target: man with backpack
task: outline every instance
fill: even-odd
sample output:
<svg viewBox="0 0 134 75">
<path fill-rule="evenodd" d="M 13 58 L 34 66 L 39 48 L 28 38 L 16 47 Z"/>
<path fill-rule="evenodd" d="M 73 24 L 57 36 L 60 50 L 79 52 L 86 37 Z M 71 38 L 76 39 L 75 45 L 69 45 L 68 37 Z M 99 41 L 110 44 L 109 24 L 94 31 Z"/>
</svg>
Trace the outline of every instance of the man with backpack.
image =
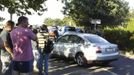
<svg viewBox="0 0 134 75">
<path fill-rule="evenodd" d="M 39 75 L 43 75 L 43 71 L 45 74 L 46 75 L 48 75 L 48 62 L 49 54 L 51 51 L 53 46 L 53 42 L 49 39 L 49 35 L 48 30 L 46 25 L 41 26 L 45 28 L 41 28 L 41 30 L 39 30 L 38 34 L 37 32 L 38 42 L 38 49 L 40 54 L 39 59 L 37 63 L 37 64 L 39 71 Z"/>
</svg>

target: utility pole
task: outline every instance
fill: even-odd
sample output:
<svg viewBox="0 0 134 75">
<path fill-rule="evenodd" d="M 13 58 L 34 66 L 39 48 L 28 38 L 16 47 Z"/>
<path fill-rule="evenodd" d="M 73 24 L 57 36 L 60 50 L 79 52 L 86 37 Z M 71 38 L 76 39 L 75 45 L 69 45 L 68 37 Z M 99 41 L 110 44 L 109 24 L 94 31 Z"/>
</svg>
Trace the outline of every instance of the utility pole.
<svg viewBox="0 0 134 75">
<path fill-rule="evenodd" d="M 13 14 L 10 13 L 10 19 L 12 22 L 13 18 Z"/>
<path fill-rule="evenodd" d="M 13 15 L 15 12 L 15 8 L 11 7 L 12 8 L 8 8 L 8 11 L 10 15 L 10 20 L 13 20 Z"/>
</svg>

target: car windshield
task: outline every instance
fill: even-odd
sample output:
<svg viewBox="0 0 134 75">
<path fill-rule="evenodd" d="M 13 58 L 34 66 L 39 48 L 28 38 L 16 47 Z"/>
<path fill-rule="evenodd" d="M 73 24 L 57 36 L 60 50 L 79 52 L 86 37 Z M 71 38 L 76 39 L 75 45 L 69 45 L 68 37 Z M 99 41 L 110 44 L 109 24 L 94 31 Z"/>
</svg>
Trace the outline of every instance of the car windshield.
<svg viewBox="0 0 134 75">
<path fill-rule="evenodd" d="M 86 39 L 92 43 L 110 43 L 108 41 L 101 37 L 97 36 L 84 36 Z"/>
<path fill-rule="evenodd" d="M 68 27 L 67 26 L 66 31 L 76 31 L 75 28 L 76 27 Z"/>
</svg>

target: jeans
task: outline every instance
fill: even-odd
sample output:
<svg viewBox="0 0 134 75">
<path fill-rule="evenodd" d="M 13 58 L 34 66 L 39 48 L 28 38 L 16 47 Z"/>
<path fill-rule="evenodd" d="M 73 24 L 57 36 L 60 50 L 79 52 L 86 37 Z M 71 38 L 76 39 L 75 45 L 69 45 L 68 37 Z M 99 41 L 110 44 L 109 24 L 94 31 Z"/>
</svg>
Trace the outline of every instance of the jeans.
<svg viewBox="0 0 134 75">
<path fill-rule="evenodd" d="M 49 53 L 46 53 L 45 56 L 45 75 L 48 75 L 48 65 Z"/>
<path fill-rule="evenodd" d="M 39 59 L 37 61 L 37 67 L 39 71 L 39 75 L 42 75 L 43 67 L 43 56 L 41 50 L 43 49 L 40 48 L 38 49 L 39 53 Z"/>
<path fill-rule="evenodd" d="M 38 60 L 37 63 L 37 67 L 39 70 L 39 75 L 43 75 L 43 71 L 44 73 L 44 75 L 48 75 L 48 65 L 49 53 L 44 54 L 40 51 L 42 50 L 40 48 L 39 51 L 40 55 Z"/>
</svg>

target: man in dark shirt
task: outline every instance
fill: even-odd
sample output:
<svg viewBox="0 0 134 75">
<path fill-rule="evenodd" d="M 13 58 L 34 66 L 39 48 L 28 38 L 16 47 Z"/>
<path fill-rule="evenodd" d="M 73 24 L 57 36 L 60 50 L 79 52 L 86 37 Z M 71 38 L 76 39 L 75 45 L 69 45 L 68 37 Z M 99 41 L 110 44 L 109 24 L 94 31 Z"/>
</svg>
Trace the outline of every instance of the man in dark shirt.
<svg viewBox="0 0 134 75">
<path fill-rule="evenodd" d="M 1 55 L 2 67 L 2 73 L 6 75 L 7 75 L 6 72 L 8 71 L 10 64 L 10 60 L 13 55 L 12 51 L 13 45 L 12 47 L 12 42 L 10 36 L 10 32 L 13 28 L 14 26 L 14 22 L 9 20 L 10 21 L 7 21 L 4 27 L 2 32 L 1 32 L 0 36 L 3 41 L 4 45 L 4 47 L 1 51 Z M 10 74 L 11 74 L 11 73 L 10 72 Z"/>
</svg>

